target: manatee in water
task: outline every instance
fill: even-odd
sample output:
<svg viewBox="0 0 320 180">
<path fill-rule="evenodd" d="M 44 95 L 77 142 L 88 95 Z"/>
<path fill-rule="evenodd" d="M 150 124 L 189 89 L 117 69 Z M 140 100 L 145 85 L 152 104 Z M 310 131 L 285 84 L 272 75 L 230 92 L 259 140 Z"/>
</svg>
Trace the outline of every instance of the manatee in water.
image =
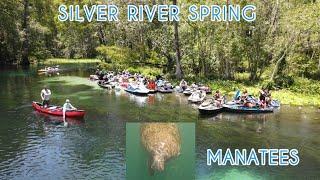
<svg viewBox="0 0 320 180">
<path fill-rule="evenodd" d="M 171 158 L 179 156 L 180 152 L 180 145 L 181 143 L 179 130 L 176 124 L 172 123 L 143 123 L 141 126 L 141 140 L 143 145 L 150 154 L 150 161 L 149 168 L 151 168 L 151 175 L 155 171 L 163 171 L 165 167 L 165 162 Z"/>
</svg>

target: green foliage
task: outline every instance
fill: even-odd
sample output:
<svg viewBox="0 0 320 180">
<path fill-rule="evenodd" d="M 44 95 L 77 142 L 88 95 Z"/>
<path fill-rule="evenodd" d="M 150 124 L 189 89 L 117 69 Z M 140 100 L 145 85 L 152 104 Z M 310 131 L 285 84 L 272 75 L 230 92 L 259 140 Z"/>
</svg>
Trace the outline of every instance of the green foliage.
<svg viewBox="0 0 320 180">
<path fill-rule="evenodd" d="M 154 78 L 158 75 L 162 74 L 161 73 L 161 69 L 152 67 L 145 66 L 143 67 L 139 67 L 133 68 L 135 67 L 130 67 L 127 69 L 125 69 L 131 73 L 139 73 L 147 77 Z"/>
<path fill-rule="evenodd" d="M 317 81 L 312 81 L 305 79 L 300 78 L 296 79 L 294 85 L 289 88 L 291 89 L 284 89 L 272 90 L 272 98 L 275 99 L 280 100 L 282 104 L 295 105 L 307 105 L 320 106 L 320 102 L 319 100 L 320 96 L 319 92 L 320 88 L 320 83 Z M 243 91 L 244 89 L 248 90 L 249 94 L 253 95 L 257 97 L 259 96 L 259 91 L 261 87 L 266 87 L 265 85 L 261 85 L 257 84 L 255 85 L 249 86 L 245 84 L 232 81 L 223 81 L 217 80 L 219 81 L 212 81 L 208 83 L 213 90 L 220 90 L 224 94 L 230 97 L 234 96 L 237 90 Z M 272 88 L 274 86 L 271 84 Z"/>
<path fill-rule="evenodd" d="M 135 52 L 128 48 L 113 46 L 105 46 L 103 45 L 96 48 L 97 52 L 103 57 L 106 63 L 110 64 L 110 66 L 108 68 L 118 71 L 128 68 L 131 65 L 135 64 L 138 56 Z"/>
<path fill-rule="evenodd" d="M 288 88 L 290 91 L 304 94 L 308 94 L 319 95 L 320 89 L 320 82 L 315 80 L 312 80 L 304 78 L 296 78 L 293 84 L 293 85 Z"/>
<path fill-rule="evenodd" d="M 277 88 L 287 88 L 293 85 L 294 81 L 294 78 L 292 76 L 288 76 L 282 75 L 284 76 L 279 76 L 275 78 L 274 83 Z"/>
<path fill-rule="evenodd" d="M 257 19 L 253 22 L 212 22 L 208 19 L 202 22 L 190 22 L 187 18 L 189 13 L 186 7 L 193 4 L 220 5 L 226 4 L 226 0 L 208 1 L 192 1 L 180 0 L 177 5 L 182 6 L 178 32 L 180 45 L 182 69 L 186 78 L 197 82 L 215 79 L 224 79 L 233 90 L 232 84 L 241 82 L 247 85 L 262 85 L 272 88 L 285 88 L 295 92 L 300 92 L 302 86 L 308 85 L 295 80 L 299 77 L 320 80 L 320 45 L 319 41 L 320 27 L 319 19 L 320 15 L 320 2 L 308 0 L 300 1 L 241 1 L 237 2 L 229 1 L 232 5 L 236 3 L 241 5 L 252 4 L 257 6 Z M 175 72 L 176 54 L 173 23 L 156 21 L 150 22 L 128 22 L 125 16 L 120 16 L 119 22 L 86 22 L 82 23 L 74 22 L 59 22 L 57 9 L 60 4 L 77 4 L 81 6 L 85 4 L 98 4 L 106 2 L 100 0 L 94 1 L 85 0 L 81 1 L 61 0 L 28 0 L 30 15 L 28 19 L 29 29 L 28 43 L 30 48 L 29 59 L 38 60 L 54 57 L 78 59 L 89 58 L 98 58 L 104 60 L 99 67 L 112 70 L 121 70 L 130 68 L 134 71 L 138 71 L 152 76 L 165 72 L 168 77 L 173 77 Z M 25 34 L 22 27 L 25 1 L 10 0 L 1 0 L 0 6 L 0 63 L 15 63 L 20 61 Z M 126 14 L 127 1 L 113 0 L 109 2 L 118 5 L 121 14 Z M 307 86 L 311 89 L 304 90 L 312 92 L 318 90 L 316 86 Z M 169 5 L 173 1 L 160 1 Z M 153 4 L 153 1 L 147 0 L 145 4 Z M 135 4 L 141 4 L 141 2 L 131 2 Z M 309 80 L 310 83 L 318 82 Z"/>
</svg>

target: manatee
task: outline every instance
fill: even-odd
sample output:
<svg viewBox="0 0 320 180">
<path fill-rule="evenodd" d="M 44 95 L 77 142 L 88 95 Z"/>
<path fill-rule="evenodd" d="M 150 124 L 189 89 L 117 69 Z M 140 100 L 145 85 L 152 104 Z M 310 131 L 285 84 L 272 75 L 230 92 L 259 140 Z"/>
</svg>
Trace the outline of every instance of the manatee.
<svg viewBox="0 0 320 180">
<path fill-rule="evenodd" d="M 179 156 L 181 147 L 181 143 L 179 130 L 176 124 L 172 123 L 143 123 L 141 126 L 141 141 L 143 145 L 150 154 L 150 161 L 149 168 L 153 171 L 151 172 L 158 171 L 163 171 L 165 167 L 165 162 L 172 158 Z"/>
</svg>

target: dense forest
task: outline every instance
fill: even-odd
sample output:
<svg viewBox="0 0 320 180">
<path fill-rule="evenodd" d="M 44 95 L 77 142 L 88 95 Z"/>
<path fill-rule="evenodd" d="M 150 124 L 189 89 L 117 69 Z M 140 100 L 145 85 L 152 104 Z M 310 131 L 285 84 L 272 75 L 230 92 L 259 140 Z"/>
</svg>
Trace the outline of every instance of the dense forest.
<svg viewBox="0 0 320 180">
<path fill-rule="evenodd" d="M 261 79 L 268 79 L 281 85 L 290 84 L 294 77 L 301 77 L 319 80 L 320 74 L 320 0 L 276 0 L 272 1 L 262 0 L 257 1 L 241 0 L 236 1 L 226 0 L 207 1 L 165 0 L 125 1 L 98 1 L 90 0 L 76 1 L 78 5 L 108 4 L 116 4 L 120 9 L 120 22 L 58 22 L 58 5 L 63 4 L 70 5 L 76 2 L 69 0 L 1 0 L 0 5 L 0 64 L 18 64 L 25 65 L 53 57 L 78 59 L 79 58 L 100 58 L 104 60 L 104 67 L 116 70 L 143 67 L 151 73 L 165 73 L 177 78 L 188 77 L 204 77 L 208 79 L 218 78 L 231 80 L 240 75 L 245 75 L 249 81 L 257 81 Z M 187 7 L 193 4 L 204 4 L 211 5 L 238 4 L 242 6 L 249 4 L 256 5 L 257 20 L 253 22 L 214 22 L 209 20 L 201 22 L 190 22 L 187 18 Z M 148 5 L 163 4 L 178 4 L 182 9 L 180 22 L 160 22 L 156 20 L 152 22 L 127 22 L 125 15 L 128 2 L 134 4 L 144 4 Z"/>
</svg>

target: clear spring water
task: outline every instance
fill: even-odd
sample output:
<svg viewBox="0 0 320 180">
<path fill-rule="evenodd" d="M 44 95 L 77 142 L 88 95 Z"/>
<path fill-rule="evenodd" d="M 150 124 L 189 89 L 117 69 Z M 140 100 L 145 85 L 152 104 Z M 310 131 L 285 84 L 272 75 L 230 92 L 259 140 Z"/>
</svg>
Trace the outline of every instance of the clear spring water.
<svg viewBox="0 0 320 180">
<path fill-rule="evenodd" d="M 195 106 L 187 103 L 187 98 L 179 94 L 171 94 L 167 95 L 159 94 L 147 97 L 137 97 L 133 95 L 100 89 L 95 83 L 88 80 L 90 65 L 64 65 L 60 75 L 46 76 L 37 74 L 37 68 L 31 68 L 27 70 L 12 68 L 0 68 L 0 179 L 41 179 L 45 177 L 49 179 L 77 179 L 81 178 L 98 179 L 125 179 L 126 158 L 126 122 L 151 122 L 155 121 L 164 122 L 195 122 L 196 140 L 195 179 L 290 179 L 319 178 L 320 170 L 320 140 L 319 136 L 320 128 L 320 111 L 314 107 L 297 107 L 283 106 L 277 113 L 261 115 L 238 115 L 223 113 L 214 117 L 199 117 Z M 206 162 L 206 152 L 208 148 L 214 149 L 219 148 L 297 148 L 300 153 L 300 164 L 295 167 L 245 167 L 215 166 L 207 167 Z M 69 120 L 70 127 L 66 128 L 60 122 L 61 118 L 48 116 L 34 112 L 31 106 L 31 101 L 40 99 L 40 91 L 44 85 L 48 85 L 53 92 L 52 103 L 60 106 L 68 97 L 76 107 L 85 109 L 87 113 L 83 121 Z"/>
</svg>

